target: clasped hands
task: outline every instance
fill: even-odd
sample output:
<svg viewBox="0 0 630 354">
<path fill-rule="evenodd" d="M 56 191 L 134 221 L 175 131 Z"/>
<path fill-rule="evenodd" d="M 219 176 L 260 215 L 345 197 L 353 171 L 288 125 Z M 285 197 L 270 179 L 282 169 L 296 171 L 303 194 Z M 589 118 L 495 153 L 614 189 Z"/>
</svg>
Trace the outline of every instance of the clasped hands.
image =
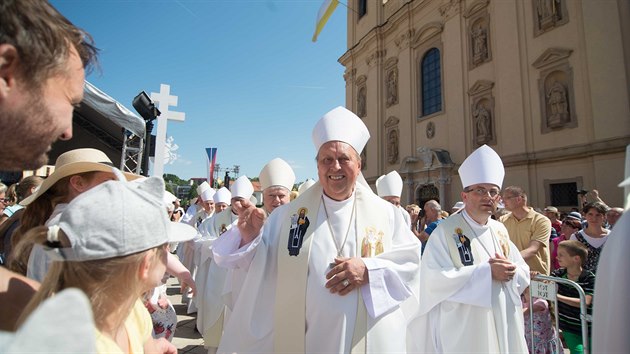
<svg viewBox="0 0 630 354">
<path fill-rule="evenodd" d="M 334 259 L 334 267 L 325 275 L 328 280 L 325 285 L 327 289 L 329 289 L 332 294 L 337 293 L 342 296 L 343 296 L 349 293 L 353 290 L 369 282 L 368 270 L 361 258 L 348 258 L 338 257 Z"/>
<path fill-rule="evenodd" d="M 494 258 L 490 258 L 489 263 L 491 268 L 492 278 L 498 281 L 506 282 L 512 280 L 512 279 L 516 273 L 517 269 L 516 265 L 508 260 L 507 258 L 497 253 L 496 253 Z"/>
</svg>

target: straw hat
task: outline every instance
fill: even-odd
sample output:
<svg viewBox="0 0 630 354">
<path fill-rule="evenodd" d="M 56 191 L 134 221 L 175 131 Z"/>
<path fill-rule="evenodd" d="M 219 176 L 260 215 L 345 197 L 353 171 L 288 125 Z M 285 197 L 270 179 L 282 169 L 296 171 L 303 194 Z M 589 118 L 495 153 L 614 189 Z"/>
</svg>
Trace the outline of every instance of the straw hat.
<svg viewBox="0 0 630 354">
<path fill-rule="evenodd" d="M 43 194 L 62 178 L 80 173 L 100 171 L 113 173 L 114 165 L 104 152 L 91 148 L 82 148 L 69 151 L 62 154 L 57 158 L 54 171 L 50 176 L 46 178 L 37 190 L 30 196 L 19 203 L 25 206 L 31 203 L 36 199 Z M 129 173 L 124 173 L 125 177 L 130 181 L 136 179 L 141 176 Z"/>
</svg>

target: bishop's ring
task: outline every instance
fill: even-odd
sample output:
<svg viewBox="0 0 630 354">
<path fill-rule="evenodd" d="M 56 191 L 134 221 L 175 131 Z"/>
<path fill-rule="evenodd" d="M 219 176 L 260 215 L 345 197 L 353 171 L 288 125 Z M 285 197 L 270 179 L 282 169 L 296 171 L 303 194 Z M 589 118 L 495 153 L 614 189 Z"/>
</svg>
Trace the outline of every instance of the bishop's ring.
<svg viewBox="0 0 630 354">
<path fill-rule="evenodd" d="M 344 287 L 348 287 L 350 285 L 350 281 L 348 279 L 344 279 L 342 282 L 342 284 Z"/>
</svg>

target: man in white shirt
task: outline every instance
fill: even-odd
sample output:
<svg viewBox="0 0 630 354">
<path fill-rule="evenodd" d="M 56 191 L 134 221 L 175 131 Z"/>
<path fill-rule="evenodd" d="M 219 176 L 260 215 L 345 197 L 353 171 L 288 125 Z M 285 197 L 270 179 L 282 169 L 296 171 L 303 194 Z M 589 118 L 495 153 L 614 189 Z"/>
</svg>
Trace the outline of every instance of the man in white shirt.
<svg viewBox="0 0 630 354">
<path fill-rule="evenodd" d="M 361 169 L 360 154 L 370 135 L 362 120 L 345 108 L 339 107 L 323 116 L 313 130 L 313 141 L 317 150 L 318 182 L 289 204 L 276 208 L 265 224 L 265 212 L 246 202 L 239 205 L 242 209 L 239 225 L 219 239 L 214 246 L 215 259 L 219 265 L 233 268 L 234 276 L 232 286 L 239 289 L 230 319 L 226 325 L 219 352 L 313 353 L 317 352 L 340 353 L 360 352 L 375 353 L 406 351 L 406 319 L 401 306 L 405 301 L 416 302 L 419 258 L 419 243 L 394 207 L 377 196 L 367 187 L 357 182 Z"/>
</svg>

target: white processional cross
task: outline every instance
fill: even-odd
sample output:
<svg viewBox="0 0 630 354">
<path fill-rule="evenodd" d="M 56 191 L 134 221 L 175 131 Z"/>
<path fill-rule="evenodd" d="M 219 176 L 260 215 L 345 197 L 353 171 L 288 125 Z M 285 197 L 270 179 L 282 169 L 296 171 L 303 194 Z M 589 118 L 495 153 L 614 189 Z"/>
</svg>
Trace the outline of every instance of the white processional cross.
<svg viewBox="0 0 630 354">
<path fill-rule="evenodd" d="M 155 145 L 155 156 L 153 170 L 153 176 L 162 177 L 164 170 L 164 163 L 166 139 L 167 125 L 168 120 L 171 120 L 183 122 L 185 119 L 185 113 L 182 112 L 170 111 L 168 106 L 177 106 L 178 100 L 178 96 L 170 95 L 170 85 L 161 84 L 159 93 L 151 92 L 151 98 L 153 101 L 158 103 L 158 108 L 161 113 L 157 118 L 157 131 Z"/>
</svg>

